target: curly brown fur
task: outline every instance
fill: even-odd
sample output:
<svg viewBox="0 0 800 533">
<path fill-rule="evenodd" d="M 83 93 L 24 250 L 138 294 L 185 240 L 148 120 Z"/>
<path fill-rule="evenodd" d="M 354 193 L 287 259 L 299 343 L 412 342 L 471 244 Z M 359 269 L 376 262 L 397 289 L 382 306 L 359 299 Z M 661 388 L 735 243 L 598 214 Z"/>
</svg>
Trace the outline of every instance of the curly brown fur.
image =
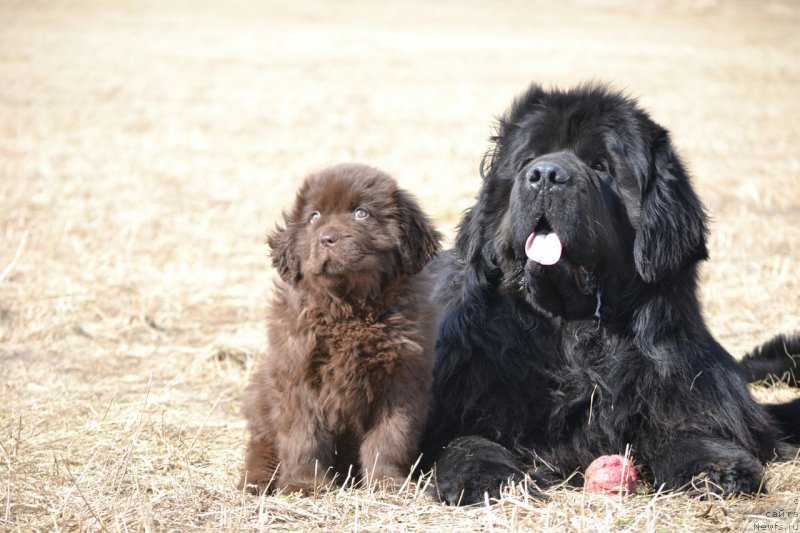
<svg viewBox="0 0 800 533">
<path fill-rule="evenodd" d="M 351 474 L 398 486 L 408 474 L 418 452 L 418 443 L 430 401 L 434 324 L 429 276 L 421 270 L 439 249 L 440 236 L 414 200 L 383 172 L 364 165 L 342 164 L 309 176 L 298 192 L 293 208 L 284 214 L 286 228 L 279 227 L 268 237 L 272 261 L 280 276 L 268 313 L 269 349 L 260 362 L 245 393 L 244 410 L 250 434 L 240 486 L 255 492 L 278 489 L 309 492 L 335 479 L 344 480 Z"/>
</svg>

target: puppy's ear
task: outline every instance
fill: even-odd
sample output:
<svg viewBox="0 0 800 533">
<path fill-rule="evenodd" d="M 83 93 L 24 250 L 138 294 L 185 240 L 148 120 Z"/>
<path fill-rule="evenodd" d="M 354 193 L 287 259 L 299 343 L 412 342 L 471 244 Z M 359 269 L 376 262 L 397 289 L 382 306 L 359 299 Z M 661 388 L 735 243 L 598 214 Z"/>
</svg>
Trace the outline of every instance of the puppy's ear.
<svg viewBox="0 0 800 533">
<path fill-rule="evenodd" d="M 295 231 L 293 228 L 292 219 L 289 215 L 285 213 L 286 227 L 282 227 L 277 225 L 275 230 L 269 234 L 267 240 L 270 250 L 270 256 L 272 264 L 284 281 L 290 284 L 294 285 L 298 283 L 302 277 L 300 263 L 300 259 L 296 252 Z"/>
<path fill-rule="evenodd" d="M 653 283 L 678 273 L 691 265 L 708 257 L 706 244 L 707 228 L 707 216 L 700 200 L 692 188 L 689 177 L 671 146 L 667 131 L 659 130 L 652 144 L 649 176 L 642 180 L 642 196 L 639 225 L 634 241 L 634 258 L 637 271 L 645 282 Z"/>
<path fill-rule="evenodd" d="M 441 248 L 442 234 L 436 230 L 428 217 L 422 210 L 411 195 L 398 188 L 393 195 L 398 209 L 401 233 L 401 239 L 404 271 L 412 275 L 420 272 Z"/>
</svg>

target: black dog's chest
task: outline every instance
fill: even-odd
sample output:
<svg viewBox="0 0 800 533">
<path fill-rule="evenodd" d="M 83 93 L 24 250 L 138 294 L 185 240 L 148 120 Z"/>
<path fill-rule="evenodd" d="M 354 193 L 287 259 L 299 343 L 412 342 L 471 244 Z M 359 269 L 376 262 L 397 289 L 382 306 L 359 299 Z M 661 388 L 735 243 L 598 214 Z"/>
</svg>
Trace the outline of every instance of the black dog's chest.
<svg viewBox="0 0 800 533">
<path fill-rule="evenodd" d="M 559 356 L 551 360 L 551 366 L 548 373 L 551 379 L 551 397 L 555 407 L 550 424 L 571 426 L 581 420 L 586 424 L 592 416 L 599 416 L 604 409 L 613 409 L 614 395 L 615 397 L 613 367 L 610 363 L 614 356 L 607 347 L 603 333 L 597 324 L 589 323 L 580 327 L 565 327 L 560 331 Z"/>
<path fill-rule="evenodd" d="M 563 367 L 555 380 L 552 396 L 557 407 L 558 413 L 573 420 L 580 419 L 589 420 L 592 415 L 601 416 L 603 411 L 607 409 L 613 410 L 614 392 L 608 382 L 609 377 L 601 374 L 600 369 L 589 366 L 569 366 Z"/>
</svg>

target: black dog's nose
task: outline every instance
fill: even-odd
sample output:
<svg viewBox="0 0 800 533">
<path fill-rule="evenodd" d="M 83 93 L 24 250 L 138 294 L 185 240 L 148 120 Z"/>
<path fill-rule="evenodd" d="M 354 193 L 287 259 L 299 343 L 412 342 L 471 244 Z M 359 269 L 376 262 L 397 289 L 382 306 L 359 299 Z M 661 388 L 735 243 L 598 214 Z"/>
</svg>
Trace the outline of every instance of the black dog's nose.
<svg viewBox="0 0 800 533">
<path fill-rule="evenodd" d="M 320 237 L 320 241 L 323 247 L 330 247 L 334 245 L 338 241 L 339 237 L 335 232 L 331 231 L 325 231 Z"/>
<path fill-rule="evenodd" d="M 545 160 L 534 163 L 527 173 L 528 182 L 533 188 L 538 189 L 543 186 L 548 189 L 555 185 L 562 185 L 571 182 L 571 177 L 567 171 L 557 162 L 550 160 Z"/>
</svg>

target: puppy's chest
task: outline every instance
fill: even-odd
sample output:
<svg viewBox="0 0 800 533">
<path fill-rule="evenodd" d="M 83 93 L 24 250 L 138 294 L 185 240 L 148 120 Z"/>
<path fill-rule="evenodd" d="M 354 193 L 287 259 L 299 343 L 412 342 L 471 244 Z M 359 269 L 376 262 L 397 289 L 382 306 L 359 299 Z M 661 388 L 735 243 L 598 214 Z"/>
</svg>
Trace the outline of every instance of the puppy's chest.
<svg viewBox="0 0 800 533">
<path fill-rule="evenodd" d="M 402 357 L 402 343 L 393 330 L 381 322 L 369 323 L 356 320 L 343 320 L 334 324 L 321 326 L 315 332 L 315 343 L 309 358 L 306 370 L 306 375 L 314 389 L 318 391 L 323 404 L 327 404 L 332 408 L 352 409 L 360 405 L 373 403 L 379 397 L 394 373 Z"/>
</svg>

